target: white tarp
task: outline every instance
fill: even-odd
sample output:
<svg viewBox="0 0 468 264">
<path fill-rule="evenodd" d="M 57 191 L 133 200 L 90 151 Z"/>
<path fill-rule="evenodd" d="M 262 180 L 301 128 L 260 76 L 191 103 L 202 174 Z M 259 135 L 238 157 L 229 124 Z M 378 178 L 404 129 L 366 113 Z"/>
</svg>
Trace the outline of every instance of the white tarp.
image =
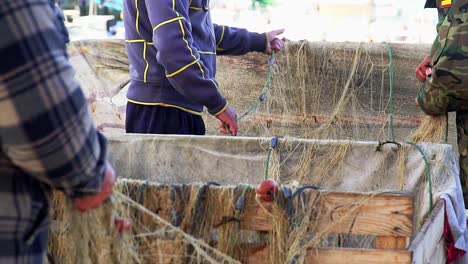
<svg viewBox="0 0 468 264">
<path fill-rule="evenodd" d="M 188 183 L 213 181 L 223 184 L 237 184 L 241 183 L 258 184 L 264 179 L 267 150 L 270 142 L 270 138 L 242 138 L 222 137 L 131 135 L 109 135 L 111 146 L 111 158 L 118 174 L 126 178 L 145 179 L 162 183 Z M 408 148 L 404 168 L 404 178 L 401 177 L 401 167 L 398 161 L 398 146 L 393 144 L 384 145 L 377 151 L 378 142 L 368 142 L 320 140 L 282 139 L 274 157 L 280 164 L 280 181 L 284 183 L 293 183 L 300 180 L 298 171 L 304 161 L 304 155 L 309 155 L 310 163 L 307 168 L 306 177 L 301 179 L 301 183 L 313 183 L 326 190 L 361 192 L 384 192 L 409 191 L 415 195 L 417 219 L 422 220 L 429 212 L 429 182 L 422 154 L 413 146 L 403 144 L 403 148 Z M 455 153 L 451 145 L 429 144 L 419 144 L 428 161 L 432 178 L 432 190 L 434 201 L 440 198 L 445 199 L 447 212 L 451 228 L 456 240 L 456 247 L 467 250 L 466 218 L 460 182 L 458 176 L 459 171 Z M 329 170 L 324 171 L 322 164 L 334 164 Z M 338 159 L 332 153 L 345 150 Z"/>
</svg>

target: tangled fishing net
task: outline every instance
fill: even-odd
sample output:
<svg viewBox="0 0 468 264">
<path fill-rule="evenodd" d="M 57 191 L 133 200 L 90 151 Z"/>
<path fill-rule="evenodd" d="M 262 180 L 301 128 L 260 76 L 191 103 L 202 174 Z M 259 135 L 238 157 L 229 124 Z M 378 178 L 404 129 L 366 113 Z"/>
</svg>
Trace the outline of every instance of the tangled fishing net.
<svg viewBox="0 0 468 264">
<path fill-rule="evenodd" d="M 293 203 L 294 213 L 288 213 L 286 208 L 277 202 L 269 208 L 259 207 L 268 212 L 271 228 L 267 231 L 245 230 L 239 220 L 244 212 L 239 209 L 243 198 L 253 203 L 257 181 L 227 185 L 207 184 L 211 175 L 202 175 L 189 184 L 159 184 L 164 181 L 158 175 L 146 180 L 119 180 L 112 199 L 101 208 L 84 214 L 75 211 L 68 200 L 59 193 L 55 194 L 50 249 L 50 255 L 59 263 L 244 263 L 253 245 L 262 245 L 258 250 L 268 245 L 268 263 L 303 263 L 309 249 L 319 247 L 339 247 L 372 248 L 375 244 L 375 237 L 346 234 L 332 234 L 333 224 L 319 231 L 311 232 L 310 227 L 314 222 L 314 215 L 320 214 L 318 205 L 324 191 L 359 192 L 375 194 L 391 191 L 410 191 L 415 194 L 416 203 L 428 204 L 428 181 L 438 184 L 436 179 L 431 179 L 430 171 L 450 171 L 442 152 L 425 153 L 424 159 L 428 162 L 429 173 L 417 172 L 424 176 L 411 180 L 408 170 L 413 169 L 417 151 L 413 145 L 398 142 L 453 143 L 453 134 L 449 131 L 446 117 L 424 117 L 413 102 L 418 85 L 412 76 L 413 70 L 426 53 L 428 47 L 396 45 L 343 43 L 314 43 L 304 41 L 287 44 L 285 52 L 269 57 L 258 53 L 237 57 L 220 57 L 218 77 L 222 91 L 230 103 L 239 111 L 240 135 L 260 137 L 258 146 L 265 151 L 265 171 L 259 178 L 270 178 L 287 187 L 293 192 L 304 186 L 317 187 Z M 125 92 L 129 82 L 127 59 L 122 41 L 84 41 L 73 43 L 70 48 L 71 60 L 77 70 L 77 77 L 88 95 L 91 111 L 99 129 L 109 134 L 124 133 L 125 107 Z M 210 153 L 221 158 L 212 161 L 225 169 L 244 174 L 242 165 L 220 163 L 224 156 L 233 157 L 244 153 L 232 154 L 219 147 Z M 113 222 L 116 216 L 131 218 L 132 233 L 122 235 L 113 230 Z M 355 141 L 372 141 L 378 143 L 372 153 L 363 155 L 355 145 Z M 366 200 L 352 204 L 341 218 L 346 221 L 359 210 Z M 209 135 L 217 134 L 217 119 L 204 115 Z M 427 206 L 416 210 L 418 229 L 428 211 Z M 151 159 L 135 150 L 127 159 Z M 367 176 L 360 179 L 348 177 L 350 169 Z M 137 175 L 142 167 L 136 167 L 131 170 Z M 278 145 L 272 146 L 272 136 L 278 140 Z M 321 139 L 313 142 L 294 139 Z M 175 171 L 184 172 L 181 164 Z M 189 166 L 188 171 L 196 169 Z M 325 142 L 332 142 L 324 147 Z"/>
</svg>

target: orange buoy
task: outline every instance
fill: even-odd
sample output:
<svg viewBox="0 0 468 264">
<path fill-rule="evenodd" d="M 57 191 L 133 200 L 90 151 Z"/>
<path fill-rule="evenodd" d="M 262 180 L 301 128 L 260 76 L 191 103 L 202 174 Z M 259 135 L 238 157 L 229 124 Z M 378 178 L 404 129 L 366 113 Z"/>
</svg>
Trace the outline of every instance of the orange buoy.
<svg viewBox="0 0 468 264">
<path fill-rule="evenodd" d="M 258 187 L 256 191 L 257 196 L 263 201 L 268 202 L 270 202 L 274 200 L 274 196 L 278 194 L 279 189 L 278 185 L 274 180 L 268 179 L 269 180 L 264 180 Z"/>
</svg>

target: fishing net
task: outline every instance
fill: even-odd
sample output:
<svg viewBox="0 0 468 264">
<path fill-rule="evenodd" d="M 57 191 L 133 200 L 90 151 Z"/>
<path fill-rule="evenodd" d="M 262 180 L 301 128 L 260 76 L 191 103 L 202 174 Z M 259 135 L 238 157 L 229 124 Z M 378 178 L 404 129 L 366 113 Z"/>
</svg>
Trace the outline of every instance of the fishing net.
<svg viewBox="0 0 468 264">
<path fill-rule="evenodd" d="M 232 258 L 245 263 L 288 263 L 292 259 L 305 257 L 309 248 L 374 248 L 376 235 L 360 235 L 353 223 L 363 217 L 360 211 L 371 203 L 369 199 L 387 193 L 413 194 L 416 206 L 410 216 L 406 216 L 407 209 L 389 206 L 389 212 L 378 223 L 366 222 L 370 226 L 377 226 L 378 230 L 419 230 L 436 197 L 450 188 L 458 188 L 456 160 L 451 147 L 447 145 L 421 144 L 424 156 L 413 146 L 404 143 L 401 147 L 393 144 L 380 145 L 374 142 L 308 140 L 285 138 L 271 154 L 269 176 L 294 192 L 305 186 L 317 187 L 293 202 L 292 207 L 285 207 L 280 203 L 263 203 L 256 200 L 255 187 L 264 179 L 268 145 L 271 141 L 267 138 L 245 138 L 109 135 L 112 162 L 121 178 L 115 189 L 114 198 L 102 208 L 83 214 L 73 209 L 67 200 L 59 195 L 54 208 L 51 253 L 57 263 L 82 262 L 86 253 L 90 263 L 116 263 L 114 255 L 132 263 L 233 263 Z M 323 207 L 320 201 L 328 192 L 365 193 L 369 195 L 339 206 Z M 132 218 L 133 228 L 130 234 L 121 235 L 112 230 L 113 218 L 117 216 Z M 265 254 L 270 262 L 246 262 L 257 246 L 259 251 L 264 250 L 266 244 L 271 250 Z M 407 226 L 393 226 L 394 209 L 407 221 Z M 317 222 L 316 217 L 331 215 L 333 220 Z M 345 225 L 345 233 L 336 234 L 336 225 Z M 244 195 L 246 208 L 239 207 L 239 198 Z M 424 158 L 428 161 L 430 175 L 427 173 Z M 293 207 L 294 213 L 288 212 Z"/>
<path fill-rule="evenodd" d="M 389 45 L 373 43 L 360 44 L 354 43 L 303 42 L 290 42 L 284 51 L 273 57 L 256 53 L 233 57 L 225 56 L 218 57 L 218 78 L 221 90 L 241 118 L 239 122 L 241 136 L 286 136 L 304 138 L 317 138 L 363 140 L 389 140 L 404 141 L 424 121 L 424 116 L 413 99 L 420 84 L 413 75 L 414 69 L 428 51 L 430 46 L 409 44 L 395 44 Z M 73 42 L 69 48 L 72 63 L 77 70 L 77 78 L 88 95 L 91 111 L 99 128 L 105 132 L 124 133 L 125 107 L 126 103 L 125 94 L 129 81 L 128 64 L 123 41 L 111 40 L 107 41 L 83 41 Z M 204 115 L 208 134 L 217 135 L 218 121 L 209 115 Z M 456 137 L 452 125 L 449 125 L 448 142 L 454 144 Z M 429 142 L 445 142 L 445 130 L 441 129 L 443 135 L 436 140 L 431 136 Z M 426 121 L 428 125 L 434 122 Z M 450 124 L 454 122 L 450 117 Z"/>
<path fill-rule="evenodd" d="M 376 237 L 353 233 L 351 224 L 349 233 L 334 234 L 334 226 L 358 218 L 362 208 L 375 196 L 388 192 L 409 193 L 414 196 L 414 232 L 418 231 L 439 194 L 448 189 L 459 189 L 458 170 L 454 151 L 450 145 L 440 145 L 432 143 L 454 143 L 455 136 L 445 116 L 424 117 L 413 100 L 419 85 L 413 76 L 414 69 L 428 51 L 429 46 L 344 43 L 316 43 L 304 41 L 289 43 L 284 52 L 270 56 L 258 54 L 218 58 L 218 78 L 222 92 L 239 113 L 240 138 L 214 136 L 194 137 L 139 135 L 124 135 L 125 109 L 125 93 L 129 83 L 128 66 L 123 41 L 81 41 L 70 44 L 70 58 L 77 71 L 77 77 L 88 97 L 91 112 L 98 127 L 110 137 L 112 163 L 121 179 L 117 185 L 113 199 L 100 209 L 84 214 L 74 211 L 69 201 L 56 193 L 50 253 L 59 263 L 223 263 L 302 263 L 310 257 L 309 248 L 376 248 Z M 369 195 L 347 206 L 334 223 L 313 229 L 314 215 L 319 215 L 324 192 L 368 193 Z M 311 187 L 306 196 L 296 200 L 287 207 L 276 201 L 264 208 L 261 202 L 255 200 L 255 186 L 265 179 L 273 179 L 293 193 L 307 185 Z M 239 209 L 239 198 L 244 196 L 248 204 L 259 204 L 257 210 L 266 210 L 269 228 L 265 230 L 249 230 L 238 217 L 248 213 Z M 133 228 L 130 234 L 121 235 L 112 230 L 113 219 L 117 216 L 132 218 Z M 218 120 L 208 115 L 204 115 L 209 135 L 217 135 Z M 256 262 L 248 257 L 255 253 L 255 245 L 260 245 L 259 253 L 268 245 L 263 262 Z M 73 237 L 75 243 L 67 243 Z"/>
</svg>

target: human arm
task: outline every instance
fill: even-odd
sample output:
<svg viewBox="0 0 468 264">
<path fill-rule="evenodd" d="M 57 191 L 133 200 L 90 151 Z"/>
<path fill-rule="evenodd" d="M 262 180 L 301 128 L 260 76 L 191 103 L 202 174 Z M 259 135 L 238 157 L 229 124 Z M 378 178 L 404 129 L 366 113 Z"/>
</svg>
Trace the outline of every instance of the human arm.
<svg viewBox="0 0 468 264">
<path fill-rule="evenodd" d="M 272 50 L 278 51 L 284 47 L 284 40 L 276 37 L 281 34 L 285 31 L 283 30 L 275 30 L 261 34 L 254 32 L 250 32 L 245 29 L 213 24 L 214 28 L 216 43 L 216 51 L 218 55 L 242 55 L 253 51 L 271 54 Z"/>
<path fill-rule="evenodd" d="M 64 37 L 57 30 L 55 16 L 47 0 L 0 1 L 0 27 L 4 37 L 0 43 L 0 56 L 2 60 L 0 67 L 0 128 L 1 150 L 15 166 L 52 188 L 63 191 L 67 196 L 76 199 L 100 195 L 106 170 L 107 144 L 105 137 L 96 130 L 88 111 L 85 97 L 74 77 L 73 70 L 67 59 Z M 101 195 L 98 202 L 83 209 L 94 208 L 107 198 Z M 24 19 L 24 14 L 28 14 L 28 20 Z"/>
<path fill-rule="evenodd" d="M 247 30 L 242 28 L 230 27 L 222 25 L 213 24 L 215 36 L 216 46 L 216 53 L 219 55 L 242 55 L 251 52 L 255 51 L 260 52 L 265 52 L 267 45 L 267 35 L 254 32 L 250 32 Z"/>
</svg>

